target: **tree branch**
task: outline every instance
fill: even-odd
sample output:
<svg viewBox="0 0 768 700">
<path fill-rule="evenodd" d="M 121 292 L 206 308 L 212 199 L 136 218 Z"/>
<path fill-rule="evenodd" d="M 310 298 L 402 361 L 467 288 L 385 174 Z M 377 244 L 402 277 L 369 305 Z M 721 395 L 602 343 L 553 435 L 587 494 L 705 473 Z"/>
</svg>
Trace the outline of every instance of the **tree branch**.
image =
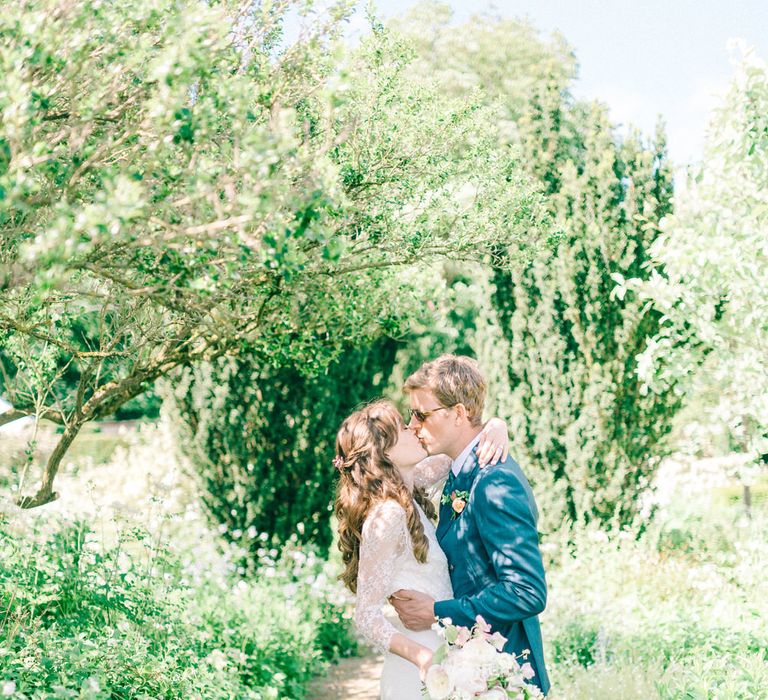
<svg viewBox="0 0 768 700">
<path fill-rule="evenodd" d="M 35 410 L 25 410 L 13 408 L 3 413 L 0 413 L 0 427 L 19 419 L 27 417 L 31 417 L 35 415 Z M 46 419 L 60 425 L 65 425 L 64 417 L 61 412 L 48 408 L 44 408 L 39 415 L 39 419 Z"/>
<path fill-rule="evenodd" d="M 0 415 L 0 426 L 2 426 L 19 419 L 33 415 L 33 414 L 15 409 L 11 409 L 1 414 Z"/>
</svg>

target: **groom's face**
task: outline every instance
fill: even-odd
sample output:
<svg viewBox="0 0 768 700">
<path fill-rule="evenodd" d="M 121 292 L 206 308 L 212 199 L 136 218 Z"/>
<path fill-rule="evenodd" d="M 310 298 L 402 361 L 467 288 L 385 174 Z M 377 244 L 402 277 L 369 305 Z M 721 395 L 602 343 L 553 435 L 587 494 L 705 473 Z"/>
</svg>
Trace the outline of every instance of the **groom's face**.
<svg viewBox="0 0 768 700">
<path fill-rule="evenodd" d="M 409 396 L 412 415 L 409 425 L 430 455 L 445 453 L 453 435 L 454 416 L 451 408 L 443 407 L 434 395 L 429 389 L 416 389 L 411 392 Z"/>
</svg>

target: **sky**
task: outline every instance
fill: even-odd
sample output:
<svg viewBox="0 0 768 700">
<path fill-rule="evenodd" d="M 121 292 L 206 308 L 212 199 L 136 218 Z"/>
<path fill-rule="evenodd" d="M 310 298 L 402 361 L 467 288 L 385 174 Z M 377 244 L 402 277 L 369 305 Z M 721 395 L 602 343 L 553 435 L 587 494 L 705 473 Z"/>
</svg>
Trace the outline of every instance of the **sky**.
<svg viewBox="0 0 768 700">
<path fill-rule="evenodd" d="M 503 16 L 527 18 L 546 36 L 558 29 L 574 49 L 580 68 L 573 92 L 579 98 L 596 99 L 608 105 L 613 122 L 625 126 L 631 123 L 647 134 L 652 134 L 659 114 L 665 120 L 670 157 L 678 168 L 699 160 L 709 114 L 727 88 L 733 72 L 732 57 L 741 54 L 728 48 L 730 39 L 742 39 L 755 48 L 760 57 L 768 58 L 768 0 L 497 0 L 492 5 L 482 0 L 442 0 L 453 8 L 457 22 L 490 7 Z M 415 4 L 415 0 L 377 0 L 378 10 L 385 19 L 402 14 Z"/>
</svg>

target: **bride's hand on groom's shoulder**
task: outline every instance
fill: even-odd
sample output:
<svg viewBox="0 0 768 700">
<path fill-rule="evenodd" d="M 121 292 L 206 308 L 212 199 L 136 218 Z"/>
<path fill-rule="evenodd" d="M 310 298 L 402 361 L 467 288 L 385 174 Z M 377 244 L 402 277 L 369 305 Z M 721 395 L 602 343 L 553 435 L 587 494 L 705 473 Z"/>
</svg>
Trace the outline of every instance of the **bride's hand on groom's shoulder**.
<svg viewBox="0 0 768 700">
<path fill-rule="evenodd" d="M 478 461 L 481 468 L 490 465 L 505 461 L 507 458 L 509 450 L 509 438 L 506 422 L 498 418 L 491 418 L 485 425 L 480 435 L 477 452 Z"/>
</svg>

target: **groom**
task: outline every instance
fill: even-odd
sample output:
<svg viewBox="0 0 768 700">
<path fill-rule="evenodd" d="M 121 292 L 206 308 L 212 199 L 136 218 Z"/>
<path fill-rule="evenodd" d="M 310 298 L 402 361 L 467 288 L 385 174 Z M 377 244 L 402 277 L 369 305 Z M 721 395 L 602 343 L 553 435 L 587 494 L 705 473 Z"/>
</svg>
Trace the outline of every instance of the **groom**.
<svg viewBox="0 0 768 700">
<path fill-rule="evenodd" d="M 476 453 L 481 430 L 486 385 L 475 361 L 469 357 L 445 355 L 424 365 L 406 380 L 405 389 L 410 399 L 412 428 L 430 454 L 446 453 L 454 460 L 441 500 L 437 537 L 446 555 L 455 598 L 436 602 L 426 594 L 411 590 L 397 590 L 390 600 L 405 626 L 413 630 L 426 630 L 439 618 L 451 618 L 453 624 L 471 627 L 478 615 L 509 640 L 503 650 L 518 656 L 526 649 L 531 650 L 528 659 L 536 673 L 532 681 L 546 694 L 550 685 L 544 662 L 541 632 L 538 616 L 545 608 L 547 592 L 536 526 L 538 512 L 528 481 L 517 463 L 511 458 L 480 470 Z"/>
</svg>

